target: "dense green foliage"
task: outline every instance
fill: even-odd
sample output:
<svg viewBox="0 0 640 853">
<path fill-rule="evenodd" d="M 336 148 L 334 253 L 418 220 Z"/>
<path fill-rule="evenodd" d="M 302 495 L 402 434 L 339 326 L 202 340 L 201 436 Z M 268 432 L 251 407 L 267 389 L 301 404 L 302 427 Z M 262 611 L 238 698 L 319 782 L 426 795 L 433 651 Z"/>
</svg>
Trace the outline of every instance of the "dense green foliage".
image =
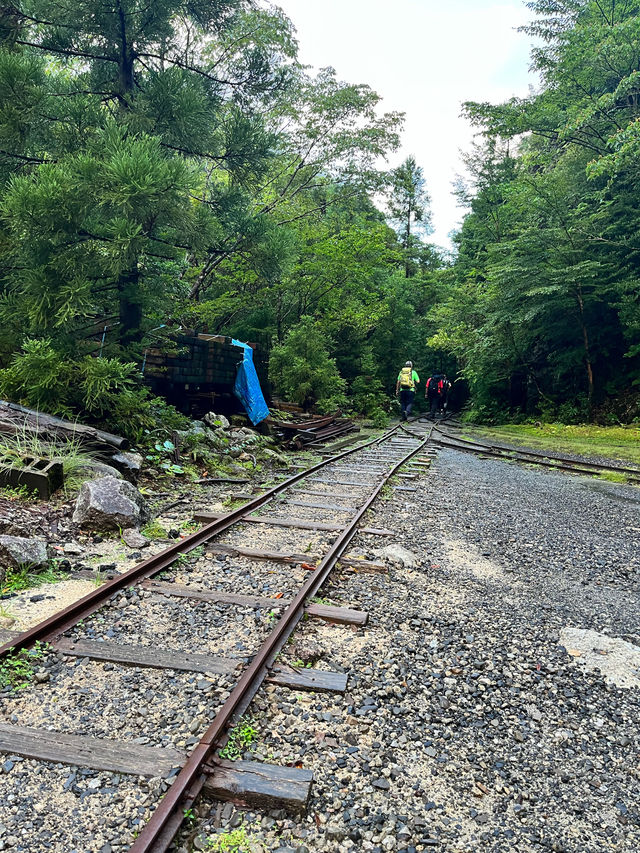
<svg viewBox="0 0 640 853">
<path fill-rule="evenodd" d="M 449 298 L 436 309 L 439 330 L 431 342 L 455 354 L 471 388 L 475 416 L 504 419 L 509 411 L 552 415 L 569 422 L 597 416 L 627 420 L 640 415 L 638 388 L 640 381 L 640 292 L 637 275 L 639 218 L 637 176 L 640 163 L 640 4 L 634 0 L 538 0 L 527 4 L 537 17 L 527 31 L 538 40 L 532 58 L 540 79 L 539 93 L 499 105 L 466 103 L 466 113 L 484 134 L 484 142 L 467 159 L 470 181 L 458 188 L 463 202 L 472 208 L 457 238 L 458 260 L 444 275 L 451 286 Z"/>
<path fill-rule="evenodd" d="M 278 390 L 305 403 L 345 401 L 345 392 L 362 412 L 377 409 L 400 361 L 418 357 L 432 328 L 425 316 L 438 258 L 414 231 L 415 223 L 428 221 L 428 202 L 419 168 L 411 158 L 390 176 L 379 170 L 380 161 L 396 148 L 402 116 L 380 111 L 378 96 L 365 85 L 343 84 L 328 67 L 313 77 L 297 62 L 292 23 L 275 7 L 252 0 L 173 0 L 97 2 L 93 0 L 21 0 L 0 18 L 0 394 L 56 412 L 99 418 L 108 414 L 122 429 L 136 432 L 146 421 L 149 405 L 138 376 L 144 350 L 166 323 L 254 340 L 275 357 L 271 372 Z M 398 236 L 371 200 L 374 194 L 389 194 L 391 215 L 403 218 Z M 308 360 L 299 355 L 306 339 Z M 127 425 L 127 410 L 138 415 Z M 298 359 L 285 370 L 282 360 Z"/>
<path fill-rule="evenodd" d="M 0 14 L 0 395 L 54 412 L 110 421 L 111 427 L 136 436 L 164 411 L 140 383 L 144 350 L 168 327 L 194 328 L 257 342 L 270 358 L 269 376 L 277 393 L 321 409 L 339 405 L 377 418 L 388 407 L 399 365 L 412 358 L 423 381 L 432 369 L 443 370 L 469 387 L 474 418 L 550 415 L 569 421 L 599 416 L 627 420 L 640 414 L 640 293 L 637 282 L 640 215 L 635 177 L 640 163 L 640 0 L 536 0 L 530 3 L 538 92 L 500 105 L 469 103 L 464 108 L 484 139 L 467 157 L 468 180 L 457 188 L 468 211 L 449 262 L 428 243 L 431 204 L 421 169 L 413 157 L 387 173 L 379 166 L 398 146 L 402 115 L 384 112 L 370 87 L 341 82 L 329 67 L 312 76 L 298 62 L 293 25 L 277 8 L 259 0 L 119 0 L 97 4 L 96 0 L 21 0 Z"/>
</svg>

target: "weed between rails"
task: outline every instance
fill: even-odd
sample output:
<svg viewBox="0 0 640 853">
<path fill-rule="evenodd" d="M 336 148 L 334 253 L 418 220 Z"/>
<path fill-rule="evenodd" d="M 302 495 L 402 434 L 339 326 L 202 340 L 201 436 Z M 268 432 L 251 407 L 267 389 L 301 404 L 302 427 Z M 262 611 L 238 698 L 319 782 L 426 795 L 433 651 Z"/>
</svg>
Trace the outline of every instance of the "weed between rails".
<svg viewBox="0 0 640 853">
<path fill-rule="evenodd" d="M 7 656 L 0 661 L 0 688 L 7 687 L 17 690 L 27 687 L 32 680 L 35 672 L 34 664 L 43 660 L 48 649 L 48 644 L 37 641 L 32 649 L 22 649 L 16 652 L 10 650 Z"/>
<path fill-rule="evenodd" d="M 4 498 L 10 501 L 15 501 L 28 502 L 37 498 L 37 491 L 31 490 L 25 485 L 13 487 L 7 486 L 0 488 L 0 497 Z M 0 468 L 2 467 L 0 462 Z"/>
<path fill-rule="evenodd" d="M 254 724 L 255 720 L 242 718 L 230 731 L 227 743 L 219 753 L 220 757 L 233 761 L 239 759 L 247 748 L 255 743 L 258 736 L 258 731 Z"/>
<path fill-rule="evenodd" d="M 248 853 L 256 841 L 255 837 L 249 836 L 244 828 L 237 829 L 214 836 L 208 837 L 206 849 L 212 853 Z"/>
<path fill-rule="evenodd" d="M 159 539 L 164 539 L 168 538 L 168 534 L 164 527 L 158 522 L 154 520 L 142 527 L 140 532 L 147 538 L 152 540 Z"/>
</svg>

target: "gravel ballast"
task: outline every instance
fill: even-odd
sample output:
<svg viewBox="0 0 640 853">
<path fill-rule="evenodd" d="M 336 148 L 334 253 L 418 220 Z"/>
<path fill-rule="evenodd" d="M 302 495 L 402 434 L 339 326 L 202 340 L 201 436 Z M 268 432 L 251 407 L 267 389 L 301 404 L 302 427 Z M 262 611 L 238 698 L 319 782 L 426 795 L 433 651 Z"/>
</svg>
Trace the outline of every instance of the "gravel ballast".
<svg viewBox="0 0 640 853">
<path fill-rule="evenodd" d="M 441 450 L 430 471 L 420 468 L 417 479 L 398 478 L 397 484 L 417 491 L 386 491 L 363 524 L 395 531 L 395 537 L 357 536 L 348 551 L 388 565 L 389 573 L 337 572 L 321 591 L 322 601 L 369 612 L 367 627 L 333 626 L 311 617 L 303 620 L 277 662 L 349 673 L 347 694 L 312 694 L 265 684 L 247 712 L 259 734 L 242 758 L 311 768 L 314 779 L 307 815 L 295 819 L 278 810 L 264 814 L 203 802 L 173 847 L 174 853 L 205 849 L 215 833 L 243 830 L 248 853 L 335 853 L 531 851 L 635 853 L 640 847 L 638 748 L 640 741 L 640 697 L 633 666 L 640 668 L 638 511 L 640 489 Z M 2 699 L 4 721 L 102 737 L 142 738 L 148 745 L 191 749 L 232 687 L 228 677 L 140 670 L 50 654 L 45 664 L 49 679 Z M 77 769 L 0 756 L 0 850 L 125 851 L 170 780 L 140 780 L 91 771 L 68 779 Z M 191 650 L 247 659 L 268 629 L 270 612 L 237 607 L 231 630 L 225 628 L 226 608 L 167 599 L 151 592 L 129 591 L 115 596 L 108 608 L 73 632 L 74 636 L 145 645 L 186 637 Z M 297 567 L 206 554 L 174 569 L 176 580 L 205 588 L 288 596 L 306 575 Z M 258 548 L 322 554 L 332 537 L 311 531 L 251 525 L 225 533 L 221 540 Z M 262 575 L 245 587 L 245 572 L 262 567 Z M 63 840 L 65 821 L 73 823 L 73 835 Z M 326 521 L 342 517 L 331 511 L 316 515 Z"/>
<path fill-rule="evenodd" d="M 388 556 L 389 575 L 344 573 L 321 594 L 336 603 L 369 611 L 369 626 L 357 629 L 305 620 L 282 659 L 350 673 L 345 697 L 298 693 L 270 687 L 260 693 L 250 711 L 261 734 L 245 757 L 311 768 L 315 778 L 307 817 L 296 820 L 276 811 L 267 816 L 220 806 L 175 844 L 174 850 L 204 849 L 205 838 L 243 824 L 254 851 L 445 851 L 557 851 L 561 853 L 633 852 L 640 849 L 638 746 L 640 742 L 640 694 L 637 687 L 622 687 L 592 663 L 597 653 L 605 662 L 612 637 L 623 641 L 625 654 L 640 653 L 637 584 L 640 555 L 637 533 L 640 490 L 442 450 L 429 473 L 409 483 L 418 490 L 379 502 L 365 523 L 396 530 L 395 542 L 415 555 L 415 567 Z M 352 550 L 379 561 L 380 539 L 361 535 Z M 568 628 L 595 632 L 600 648 L 581 652 Z M 563 636 L 574 640 L 571 650 L 562 645 Z"/>
</svg>

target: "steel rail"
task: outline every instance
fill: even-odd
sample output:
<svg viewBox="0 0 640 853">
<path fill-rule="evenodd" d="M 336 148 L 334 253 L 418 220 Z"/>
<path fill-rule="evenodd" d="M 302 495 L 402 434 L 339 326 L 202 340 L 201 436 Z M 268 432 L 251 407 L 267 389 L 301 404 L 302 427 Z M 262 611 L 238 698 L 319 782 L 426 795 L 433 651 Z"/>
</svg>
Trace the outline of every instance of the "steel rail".
<svg viewBox="0 0 640 853">
<path fill-rule="evenodd" d="M 634 468 L 623 466 L 572 459 L 552 454 L 544 454 L 513 447 L 487 444 L 477 440 L 473 440 L 451 435 L 436 427 L 435 431 L 443 438 L 434 437 L 434 441 L 450 448 L 469 452 L 486 454 L 501 459 L 509 459 L 577 473 L 596 474 L 600 472 L 609 472 L 616 473 L 629 477 L 631 482 L 640 482 L 640 468 Z"/>
<path fill-rule="evenodd" d="M 116 592 L 154 575 L 167 568 L 182 554 L 187 553 L 237 523 L 241 522 L 247 515 L 271 501 L 276 495 L 310 475 L 343 458 L 378 443 L 380 439 L 376 438 L 343 451 L 293 475 L 229 513 L 206 525 L 198 531 L 171 545 L 157 554 L 137 564 L 80 599 L 0 646 L 0 659 L 11 652 L 30 647 L 37 641 L 49 642 L 100 608 Z M 399 424 L 386 432 L 380 440 L 386 440 L 399 429 Z"/>
<path fill-rule="evenodd" d="M 636 468 L 603 462 L 601 463 L 567 457 L 555 454 L 532 451 L 517 447 L 505 445 L 487 444 L 479 440 L 455 436 L 437 428 L 437 432 L 449 441 L 476 448 L 480 451 L 490 450 L 496 454 L 503 454 L 507 456 L 516 455 L 529 457 L 533 460 L 545 460 L 552 463 L 598 471 L 604 470 L 634 476 L 640 476 L 640 468 Z"/>
<path fill-rule="evenodd" d="M 493 443 L 489 445 L 479 439 L 472 439 L 462 436 L 454 436 L 436 426 L 435 431 L 453 441 L 484 447 L 489 447 L 497 452 L 516 453 L 537 458 L 543 458 L 572 465 L 578 465 L 599 470 L 611 470 L 616 472 L 640 476 L 640 468 L 621 465 L 604 462 L 600 463 L 587 460 L 576 459 L 558 454 L 538 452 L 515 446 L 497 444 Z"/>
<path fill-rule="evenodd" d="M 426 437 L 418 439 L 422 442 L 393 465 L 325 555 L 316 569 L 300 589 L 277 623 L 244 673 L 207 730 L 140 834 L 130 848 L 128 853 L 166 853 L 183 820 L 184 810 L 190 806 L 204 785 L 206 777 L 203 771 L 210 757 L 239 709 L 246 706 L 246 697 L 255 695 L 279 651 L 293 631 L 303 614 L 306 601 L 315 594 L 326 581 L 339 558 L 357 532 L 359 522 L 377 498 L 385 484 L 410 458 L 421 451 L 430 439 L 433 431 L 433 426 Z"/>
</svg>

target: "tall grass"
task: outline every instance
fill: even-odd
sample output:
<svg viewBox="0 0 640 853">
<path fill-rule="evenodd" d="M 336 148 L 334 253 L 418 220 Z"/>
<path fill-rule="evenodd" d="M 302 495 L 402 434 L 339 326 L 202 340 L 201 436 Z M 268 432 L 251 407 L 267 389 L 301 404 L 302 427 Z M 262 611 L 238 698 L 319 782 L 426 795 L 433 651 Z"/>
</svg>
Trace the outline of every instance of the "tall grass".
<svg viewBox="0 0 640 853">
<path fill-rule="evenodd" d="M 25 458 L 36 458 L 62 462 L 64 481 L 63 489 L 66 496 L 77 491 L 85 478 L 80 470 L 98 459 L 97 455 L 83 447 L 81 440 L 75 437 L 62 437 L 51 440 L 45 440 L 25 426 L 12 435 L 0 434 L 0 470 L 23 467 Z"/>
</svg>

